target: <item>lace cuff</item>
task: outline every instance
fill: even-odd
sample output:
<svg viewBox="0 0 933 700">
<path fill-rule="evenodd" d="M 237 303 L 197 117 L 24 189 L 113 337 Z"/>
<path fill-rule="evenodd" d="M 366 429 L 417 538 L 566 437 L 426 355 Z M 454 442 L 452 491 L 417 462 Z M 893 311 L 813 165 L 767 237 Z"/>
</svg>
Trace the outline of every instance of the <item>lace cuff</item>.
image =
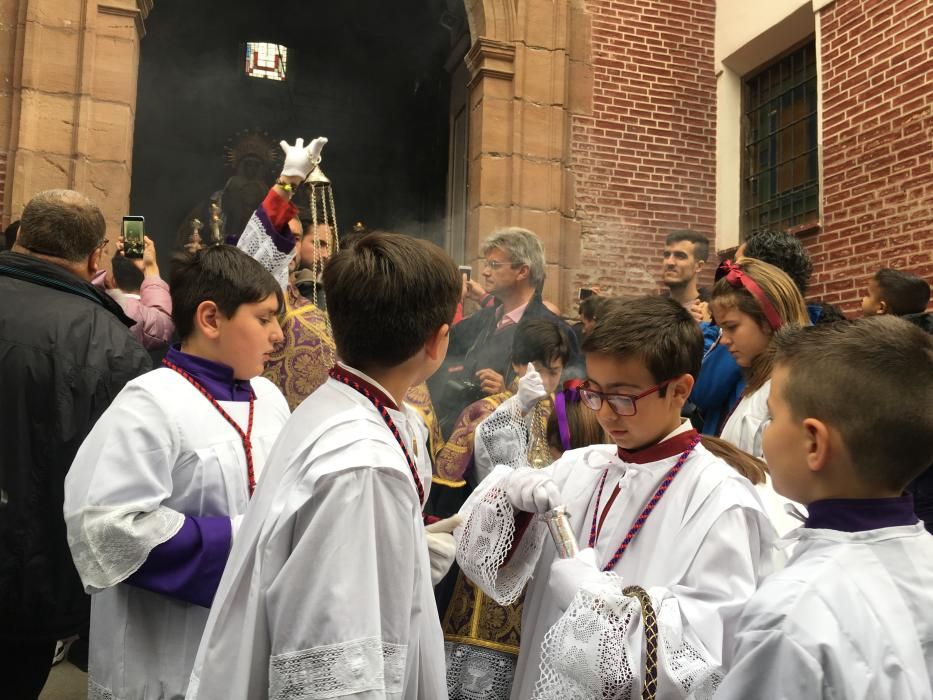
<svg viewBox="0 0 933 700">
<path fill-rule="evenodd" d="M 129 505 L 118 509 L 94 507 L 85 509 L 68 519 L 68 542 L 76 568 L 88 593 L 93 593 L 120 583 L 138 570 L 147 559 L 152 549 L 175 536 L 184 524 L 185 515 L 165 507 L 159 507 L 151 512 L 140 512 L 138 506 Z"/>
<path fill-rule="evenodd" d="M 541 674 L 535 688 L 534 700 L 562 699 L 568 697 L 640 697 L 643 680 L 645 635 L 640 601 L 625 594 L 622 579 L 613 573 L 604 573 L 594 583 L 582 585 L 570 607 L 547 633 L 542 644 Z M 657 697 L 711 697 L 721 679 L 718 667 L 697 648 L 688 642 L 680 610 L 675 598 L 668 596 L 659 604 L 652 595 L 658 614 L 658 650 Z"/>
<path fill-rule="evenodd" d="M 288 265 L 297 252 L 294 248 L 286 254 L 280 251 L 267 231 L 261 219 L 254 213 L 248 222 L 236 246 L 261 264 L 279 283 L 284 290 L 288 284 Z"/>
<path fill-rule="evenodd" d="M 471 495 L 460 511 L 465 523 L 454 535 L 458 540 L 457 560 L 465 575 L 500 605 L 512 604 L 520 596 L 536 565 L 547 531 L 547 525 L 536 517 L 518 543 L 514 543 L 515 533 L 515 511 L 500 483 L 513 469 L 500 464 L 484 481 L 481 487 Z M 514 545 L 515 549 L 507 565 L 505 562 Z"/>
<path fill-rule="evenodd" d="M 271 656 L 269 668 L 269 700 L 313 700 L 336 697 L 369 691 L 382 691 L 389 694 L 402 694 L 408 646 L 384 642 L 378 636 Z"/>
<path fill-rule="evenodd" d="M 491 465 L 505 465 L 516 467 L 528 465 L 528 453 L 531 418 L 522 416 L 517 396 L 511 396 L 480 424 L 477 430 L 477 440 L 481 442 Z"/>
</svg>

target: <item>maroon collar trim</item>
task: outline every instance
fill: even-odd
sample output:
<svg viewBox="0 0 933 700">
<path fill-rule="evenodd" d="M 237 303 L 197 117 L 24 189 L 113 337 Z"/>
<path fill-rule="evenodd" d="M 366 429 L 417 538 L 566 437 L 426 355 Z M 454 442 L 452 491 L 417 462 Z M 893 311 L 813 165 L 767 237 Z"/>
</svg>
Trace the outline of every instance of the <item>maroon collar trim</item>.
<svg viewBox="0 0 933 700">
<path fill-rule="evenodd" d="M 332 376 L 337 376 L 345 378 L 364 386 L 373 395 L 387 408 L 396 411 L 400 411 L 400 409 L 394 400 L 360 373 L 349 371 L 340 365 L 336 365 L 331 369 Z"/>
<path fill-rule="evenodd" d="M 628 450 L 618 447 L 618 457 L 624 462 L 632 464 L 644 464 L 678 456 L 690 447 L 691 443 L 698 435 L 694 429 L 690 429 L 661 442 L 653 445 L 636 450 Z"/>
</svg>

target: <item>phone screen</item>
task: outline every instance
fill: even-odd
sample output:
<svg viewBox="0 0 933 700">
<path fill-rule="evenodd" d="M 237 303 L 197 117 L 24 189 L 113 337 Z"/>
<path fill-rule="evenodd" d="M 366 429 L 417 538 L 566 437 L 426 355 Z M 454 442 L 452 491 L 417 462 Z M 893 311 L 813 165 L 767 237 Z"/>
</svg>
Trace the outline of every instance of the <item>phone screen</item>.
<svg viewBox="0 0 933 700">
<path fill-rule="evenodd" d="M 124 256 L 128 258 L 134 258 L 139 259 L 143 257 L 144 247 L 144 217 L 138 216 L 124 216 L 123 221 Z"/>
<path fill-rule="evenodd" d="M 466 276 L 466 280 L 469 281 L 471 278 L 472 272 L 472 268 L 473 267 L 469 266 L 462 265 L 458 267 L 461 274 Z"/>
<path fill-rule="evenodd" d="M 580 288 L 579 293 L 579 300 L 581 301 L 593 295 L 594 293 L 593 289 L 589 288 Z"/>
</svg>

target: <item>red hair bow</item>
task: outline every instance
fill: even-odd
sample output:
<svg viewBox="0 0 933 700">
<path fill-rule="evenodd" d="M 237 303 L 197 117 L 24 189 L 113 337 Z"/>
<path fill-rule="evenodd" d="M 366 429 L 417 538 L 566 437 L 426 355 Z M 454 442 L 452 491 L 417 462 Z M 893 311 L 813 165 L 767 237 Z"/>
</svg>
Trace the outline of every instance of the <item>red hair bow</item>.
<svg viewBox="0 0 933 700">
<path fill-rule="evenodd" d="M 783 321 L 771 301 L 757 283 L 737 264 L 730 260 L 722 262 L 722 268 L 726 273 L 724 277 L 733 288 L 743 288 L 749 292 L 757 302 L 772 330 L 776 331 L 783 325 Z"/>
</svg>

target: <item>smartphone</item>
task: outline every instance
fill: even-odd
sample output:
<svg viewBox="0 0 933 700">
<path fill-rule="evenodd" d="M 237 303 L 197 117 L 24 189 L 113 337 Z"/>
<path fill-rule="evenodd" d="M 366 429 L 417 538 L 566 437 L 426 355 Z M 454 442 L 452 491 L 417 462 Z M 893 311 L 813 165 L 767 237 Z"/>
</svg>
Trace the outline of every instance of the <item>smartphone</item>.
<svg viewBox="0 0 933 700">
<path fill-rule="evenodd" d="M 595 293 L 593 289 L 584 287 L 579 289 L 579 301 L 582 301 L 589 297 L 594 295 Z"/>
<path fill-rule="evenodd" d="M 472 267 L 467 265 L 462 265 L 458 267 L 461 274 L 466 276 L 466 280 L 469 281 L 471 280 L 472 271 Z"/>
<path fill-rule="evenodd" d="M 124 216 L 122 222 L 122 230 L 124 243 L 123 252 L 125 257 L 135 259 L 142 259 L 145 245 L 144 238 L 144 225 L 145 219 L 141 216 Z"/>
</svg>

